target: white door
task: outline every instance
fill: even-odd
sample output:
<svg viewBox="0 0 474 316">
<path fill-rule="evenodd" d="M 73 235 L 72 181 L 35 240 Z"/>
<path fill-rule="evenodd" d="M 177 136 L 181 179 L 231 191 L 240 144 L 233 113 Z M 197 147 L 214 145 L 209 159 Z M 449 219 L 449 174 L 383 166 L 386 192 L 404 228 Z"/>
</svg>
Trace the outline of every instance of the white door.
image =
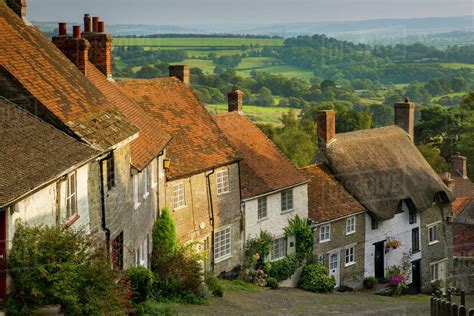
<svg viewBox="0 0 474 316">
<path fill-rule="evenodd" d="M 340 283 L 340 277 L 339 258 L 339 251 L 337 252 L 331 253 L 329 256 L 329 276 L 334 277 L 335 281 L 336 282 L 335 287 L 339 287 Z"/>
</svg>

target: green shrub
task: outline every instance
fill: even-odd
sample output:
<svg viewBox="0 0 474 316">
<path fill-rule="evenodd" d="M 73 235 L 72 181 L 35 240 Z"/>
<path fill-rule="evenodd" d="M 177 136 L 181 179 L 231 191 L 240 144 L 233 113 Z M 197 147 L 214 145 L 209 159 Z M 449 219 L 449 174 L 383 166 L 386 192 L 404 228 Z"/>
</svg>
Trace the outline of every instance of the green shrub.
<svg viewBox="0 0 474 316">
<path fill-rule="evenodd" d="M 159 315 L 162 316 L 172 316 L 177 314 L 175 307 L 170 304 L 162 303 L 158 303 L 152 300 L 147 300 L 135 306 L 135 312 L 137 316 Z"/>
<path fill-rule="evenodd" d="M 267 280 L 267 286 L 268 286 L 273 289 L 278 289 L 279 285 L 278 281 L 274 278 L 272 277 L 268 277 Z"/>
<path fill-rule="evenodd" d="M 286 280 L 292 276 L 295 272 L 301 265 L 301 263 L 296 253 L 293 253 L 284 258 L 277 261 L 272 262 L 270 266 L 270 271 L 265 271 L 268 275 L 270 277 L 275 279 L 279 282 Z M 268 266 L 265 267 L 268 269 Z"/>
<path fill-rule="evenodd" d="M 223 290 L 220 280 L 215 277 L 211 274 L 208 274 L 206 277 L 205 282 L 207 287 L 211 293 L 212 295 L 222 297 L 224 293 Z"/>
<path fill-rule="evenodd" d="M 377 283 L 378 285 L 378 280 L 374 277 L 365 277 L 363 281 L 363 285 L 365 289 L 373 289 L 373 288 Z"/>
<path fill-rule="evenodd" d="M 248 240 L 246 244 L 245 255 L 245 262 L 244 266 L 248 269 L 258 269 L 263 267 L 265 259 L 267 258 L 271 251 L 272 247 L 272 243 L 273 237 L 268 233 L 262 230 L 259 237 Z"/>
<path fill-rule="evenodd" d="M 97 241 L 83 231 L 62 226 L 56 227 L 49 227 L 43 226 L 31 227 L 18 224 L 14 236 L 11 249 L 7 258 L 7 265 L 11 279 L 11 292 L 7 299 L 7 315 L 33 314 L 34 309 L 42 305 L 61 304 L 66 315 L 97 315 L 107 311 L 111 314 L 122 314 L 127 305 L 126 292 L 129 286 L 122 281 L 122 275 L 112 269 L 106 249 L 97 247 Z"/>
<path fill-rule="evenodd" d="M 151 293 L 153 281 L 153 276 L 151 272 L 147 269 L 143 267 L 135 267 L 127 270 L 128 280 L 132 288 L 132 299 L 133 303 L 137 304 L 147 300 Z"/>
<path fill-rule="evenodd" d="M 174 252 L 177 246 L 176 225 L 168 209 L 164 208 L 160 216 L 156 221 L 153 228 L 152 236 L 153 240 L 152 261 L 152 271 L 156 270 L 157 265 L 161 265 L 159 261 L 167 254 L 170 254 Z"/>
<path fill-rule="evenodd" d="M 312 254 L 314 240 L 313 233 L 311 226 L 308 220 L 309 219 L 301 218 L 297 215 L 288 221 L 288 226 L 284 228 L 286 236 L 295 236 L 296 252 L 301 259 L 306 258 Z"/>
<path fill-rule="evenodd" d="M 331 277 L 329 277 L 327 269 L 325 266 L 318 263 L 312 263 L 314 264 L 309 264 L 304 267 L 298 284 L 298 287 L 304 290 L 315 292 L 324 293 L 332 291 L 335 285 L 335 280 Z"/>
</svg>

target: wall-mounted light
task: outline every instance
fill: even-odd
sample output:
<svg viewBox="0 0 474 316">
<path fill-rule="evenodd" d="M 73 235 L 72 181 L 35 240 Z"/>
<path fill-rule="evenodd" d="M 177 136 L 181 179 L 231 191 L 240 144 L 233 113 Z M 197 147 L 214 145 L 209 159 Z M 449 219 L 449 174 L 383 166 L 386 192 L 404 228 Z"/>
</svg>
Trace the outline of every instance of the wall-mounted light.
<svg viewBox="0 0 474 316">
<path fill-rule="evenodd" d="M 167 170 L 170 168 L 171 160 L 167 158 L 163 160 L 163 167 L 166 171 Z"/>
</svg>

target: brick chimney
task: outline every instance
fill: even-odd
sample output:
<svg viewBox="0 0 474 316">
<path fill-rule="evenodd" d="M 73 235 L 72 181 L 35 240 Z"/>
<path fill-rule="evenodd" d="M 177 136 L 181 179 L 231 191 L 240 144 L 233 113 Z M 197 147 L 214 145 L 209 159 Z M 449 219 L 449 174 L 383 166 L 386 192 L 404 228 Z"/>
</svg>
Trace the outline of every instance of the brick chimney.
<svg viewBox="0 0 474 316">
<path fill-rule="evenodd" d="M 451 178 L 451 173 L 449 172 L 445 172 L 442 179 L 446 186 L 451 190 L 455 189 L 454 188 L 455 182 L 456 181 Z"/>
<path fill-rule="evenodd" d="M 451 158 L 451 173 L 461 177 L 466 178 L 468 177 L 467 172 L 467 159 L 465 156 L 461 156 L 459 152 L 456 152 Z"/>
<path fill-rule="evenodd" d="M 397 125 L 403 129 L 409 134 L 413 143 L 414 140 L 414 114 L 415 104 L 410 102 L 409 98 L 406 97 L 404 102 L 397 103 L 394 105 L 395 113 L 395 125 Z"/>
<path fill-rule="evenodd" d="M 89 42 L 85 39 L 81 37 L 80 26 L 73 26 L 73 38 L 67 34 L 67 23 L 59 23 L 59 34 L 53 37 L 52 41 L 64 54 L 67 58 L 71 60 L 81 72 L 85 75 L 87 75 L 88 69 L 88 60 Z"/>
<path fill-rule="evenodd" d="M 232 91 L 227 94 L 228 102 L 228 111 L 231 112 L 237 111 L 235 112 L 243 113 L 243 97 L 244 93 L 240 90 L 234 88 Z"/>
<path fill-rule="evenodd" d="M 169 76 L 178 78 L 182 83 L 186 85 L 190 85 L 190 73 L 189 66 L 185 65 L 170 65 L 169 68 Z"/>
<path fill-rule="evenodd" d="M 317 112 L 317 137 L 319 146 L 324 148 L 328 144 L 334 139 L 336 131 L 335 115 L 335 111 L 331 110 L 326 110 Z"/>
<path fill-rule="evenodd" d="M 26 22 L 27 22 L 26 7 L 27 7 L 26 0 L 7 0 L 8 6 L 21 18 Z"/>
<path fill-rule="evenodd" d="M 104 32 L 104 23 L 97 17 L 90 18 L 89 14 L 84 14 L 84 32 L 82 33 L 82 37 L 88 40 L 90 44 L 89 55 L 89 61 L 97 67 L 107 78 L 112 79 L 112 40 L 112 36 L 109 34 Z"/>
</svg>

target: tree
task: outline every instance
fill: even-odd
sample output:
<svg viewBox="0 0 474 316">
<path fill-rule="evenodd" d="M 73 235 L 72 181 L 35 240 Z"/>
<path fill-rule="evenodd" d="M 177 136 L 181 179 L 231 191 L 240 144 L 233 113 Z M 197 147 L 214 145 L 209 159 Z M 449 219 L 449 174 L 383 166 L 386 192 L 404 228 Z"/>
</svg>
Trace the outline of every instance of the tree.
<svg viewBox="0 0 474 316">
<path fill-rule="evenodd" d="M 439 173 L 443 172 L 447 170 L 447 164 L 445 158 L 442 157 L 439 149 L 428 145 L 419 145 L 418 148 L 421 153 L 423 156 L 434 170 L 438 173 Z"/>
<path fill-rule="evenodd" d="M 164 208 L 160 216 L 157 220 L 154 225 L 152 234 L 153 240 L 152 263 L 152 269 L 154 272 L 159 264 L 160 259 L 164 257 L 164 254 L 169 254 L 175 251 L 177 246 L 176 227 L 174 220 L 171 215 L 168 209 Z"/>
</svg>

